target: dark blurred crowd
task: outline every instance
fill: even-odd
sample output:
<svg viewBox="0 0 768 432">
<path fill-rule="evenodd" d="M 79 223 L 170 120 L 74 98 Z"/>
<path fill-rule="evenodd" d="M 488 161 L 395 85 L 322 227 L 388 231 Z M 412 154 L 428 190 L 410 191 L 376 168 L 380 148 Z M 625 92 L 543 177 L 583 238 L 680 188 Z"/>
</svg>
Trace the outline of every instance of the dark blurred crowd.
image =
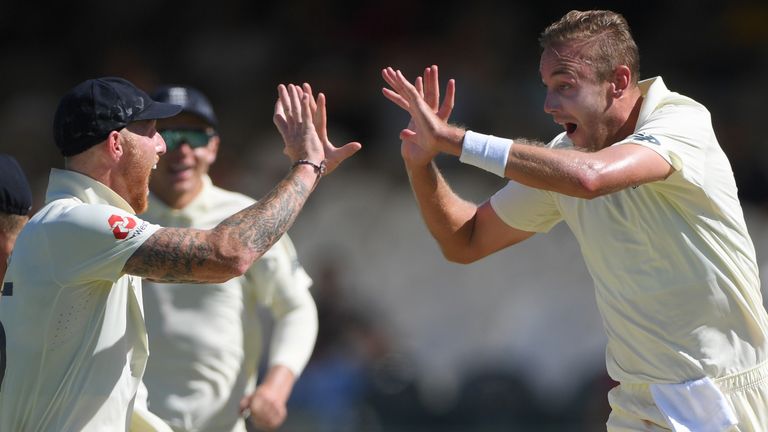
<svg viewBox="0 0 768 432">
<path fill-rule="evenodd" d="M 332 127 L 341 129 L 336 136 L 359 140 L 366 146 L 357 161 L 366 170 L 385 170 L 402 179 L 396 135 L 408 119 L 380 95 L 382 67 L 398 67 L 412 78 L 430 64 L 440 65 L 443 78 L 456 78 L 458 91 L 453 120 L 473 128 L 513 136 L 551 137 L 559 129 L 542 111 L 544 93 L 538 75 L 538 36 L 545 26 L 571 8 L 611 8 L 626 15 L 641 51 L 641 77 L 663 75 L 669 87 L 703 102 L 712 111 L 716 132 L 731 158 L 744 200 L 766 201 L 764 166 L 768 160 L 761 127 L 768 61 L 768 5 L 760 1 L 594 2 L 462 2 L 451 0 L 435 4 L 407 1 L 336 3 L 302 1 L 268 2 L 221 0 L 214 3 L 133 1 L 130 5 L 92 0 L 41 7 L 33 2 L 4 2 L 0 7 L 0 52 L 3 68 L 0 84 L 0 124 L 5 135 L 0 150 L 15 155 L 33 179 L 40 198 L 49 167 L 62 163 L 52 143 L 50 128 L 57 98 L 76 83 L 95 76 L 119 75 L 148 90 L 163 83 L 185 83 L 205 90 L 217 108 L 227 143 L 215 172 L 225 186 L 241 186 L 237 173 L 271 168 L 284 173 L 285 161 L 266 157 L 280 147 L 270 118 L 278 82 L 307 82 L 327 94 Z M 258 194 L 267 186 L 250 184 L 244 192 Z"/>
</svg>

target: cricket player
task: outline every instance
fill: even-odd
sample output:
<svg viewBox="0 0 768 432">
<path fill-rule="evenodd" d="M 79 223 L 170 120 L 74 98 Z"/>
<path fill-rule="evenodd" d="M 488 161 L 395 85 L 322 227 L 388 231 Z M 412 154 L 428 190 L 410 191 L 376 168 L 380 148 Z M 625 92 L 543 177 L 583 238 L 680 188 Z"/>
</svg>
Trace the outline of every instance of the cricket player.
<svg viewBox="0 0 768 432">
<path fill-rule="evenodd" d="M 543 109 L 565 130 L 547 145 L 530 139 L 504 139 L 456 127 L 446 122 L 455 96 L 455 83 L 450 81 L 444 103 L 439 105 L 437 66 L 426 69 L 424 77 L 412 85 L 399 70 L 384 68 L 385 96 L 411 113 L 411 124 L 401 132 L 401 152 L 423 218 L 448 260 L 469 263 L 551 229 L 564 220 L 574 233 L 595 283 L 597 300 L 608 338 L 606 357 L 609 375 L 620 384 L 607 395 L 612 409 L 607 423 L 608 431 L 768 431 L 768 318 L 761 296 L 754 247 L 746 228 L 731 167 L 715 136 L 708 110 L 698 102 L 668 89 L 660 76 L 639 82 L 639 54 L 624 17 L 611 11 L 571 11 L 541 33 L 540 75 L 547 91 Z M 479 207 L 458 197 L 441 176 L 433 160 L 440 151 L 459 157 L 461 161 L 512 180 Z"/>
<path fill-rule="evenodd" d="M 300 264 L 294 246 L 285 233 L 281 239 L 250 267 L 244 275 L 220 284 L 144 284 L 144 305 L 150 352 L 144 379 L 148 392 L 149 410 L 163 419 L 177 431 L 246 431 L 242 413 L 250 413 L 250 421 L 262 429 L 273 430 L 282 424 L 287 414 L 286 404 L 294 384 L 310 357 L 317 334 L 317 311 L 309 289 L 312 281 Z M 221 140 L 218 131 L 218 120 L 207 97 L 197 89 L 181 86 L 166 86 L 151 94 L 154 100 L 181 105 L 183 111 L 176 116 L 158 121 L 158 129 L 166 144 L 166 151 L 151 179 L 148 211 L 143 216 L 145 220 L 164 226 L 210 229 L 232 214 L 255 203 L 252 198 L 214 186 L 207 172 L 215 160 Z M 256 387 L 257 372 L 265 336 L 271 336 L 266 375 Z M 263 334 L 258 312 L 260 308 L 268 309 L 274 318 L 270 335 Z"/>
<path fill-rule="evenodd" d="M 6 154 L 0 154 L 0 282 L 3 278 L 7 267 L 7 262 L 19 233 L 28 220 L 32 205 L 32 196 L 31 189 L 26 176 L 15 158 Z M 9 291 L 13 288 L 9 284 Z M 0 287 L 0 296 L 3 291 Z"/>
<path fill-rule="evenodd" d="M 308 86 L 280 85 L 273 119 L 285 142 L 284 152 L 293 163 L 286 177 L 259 202 L 240 211 L 210 229 L 166 228 L 144 221 L 136 215 L 146 209 L 150 173 L 167 147 L 156 129 L 156 120 L 178 114 L 181 106 L 157 102 L 125 79 L 109 77 L 87 80 L 73 87 L 60 101 L 54 120 L 54 139 L 64 158 L 64 169 L 52 169 L 44 206 L 27 224 L 19 236 L 4 281 L 13 285 L 13 294 L 0 297 L 0 321 L 6 332 L 0 344 L 7 363 L 0 377 L 0 431 L 116 431 L 129 429 L 137 389 L 144 372 L 149 349 L 143 316 L 142 277 L 165 282 L 222 282 L 243 275 L 289 228 L 320 179 L 361 147 L 355 142 L 336 149 L 326 138 L 324 95 L 320 94 L 316 102 Z"/>
</svg>

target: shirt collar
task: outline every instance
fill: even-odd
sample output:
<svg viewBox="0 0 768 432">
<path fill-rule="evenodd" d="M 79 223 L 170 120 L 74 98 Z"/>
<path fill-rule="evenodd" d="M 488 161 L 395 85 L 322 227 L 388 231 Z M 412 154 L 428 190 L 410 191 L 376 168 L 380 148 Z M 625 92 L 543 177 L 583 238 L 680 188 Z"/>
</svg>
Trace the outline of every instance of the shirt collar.
<svg viewBox="0 0 768 432">
<path fill-rule="evenodd" d="M 208 198 L 213 187 L 212 181 L 208 175 L 203 175 L 202 181 L 203 186 L 197 196 L 184 207 L 180 209 L 176 209 L 172 208 L 151 192 L 149 198 L 149 212 L 160 215 L 181 215 L 193 212 L 204 212 L 210 210 L 213 204 Z"/>
<path fill-rule="evenodd" d="M 636 128 L 645 123 L 650 115 L 654 112 L 663 99 L 671 93 L 664 84 L 663 79 L 659 76 L 641 81 L 638 84 L 642 93 L 643 101 L 641 106 Z"/>
<path fill-rule="evenodd" d="M 48 186 L 45 200 L 47 204 L 58 199 L 64 199 L 74 197 L 88 204 L 105 204 L 120 208 L 134 215 L 136 211 L 119 195 L 107 186 L 100 182 L 86 175 L 70 170 L 53 168 L 50 173 Z"/>
</svg>

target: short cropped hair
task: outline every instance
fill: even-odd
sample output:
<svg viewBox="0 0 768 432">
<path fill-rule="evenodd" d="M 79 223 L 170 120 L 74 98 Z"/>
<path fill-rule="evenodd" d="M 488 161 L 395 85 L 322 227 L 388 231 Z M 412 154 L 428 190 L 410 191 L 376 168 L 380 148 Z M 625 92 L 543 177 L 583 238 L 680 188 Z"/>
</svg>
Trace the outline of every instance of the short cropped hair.
<svg viewBox="0 0 768 432">
<path fill-rule="evenodd" d="M 0 232 L 15 236 L 19 233 L 29 219 L 29 217 L 25 215 L 21 215 L 11 214 L 0 212 Z"/>
<path fill-rule="evenodd" d="M 631 71 L 633 84 L 637 83 L 639 75 L 639 54 L 637 46 L 631 34 L 628 23 L 622 15 L 611 11 L 603 10 L 577 11 L 573 9 L 556 22 L 547 27 L 542 33 L 539 39 L 540 45 L 544 50 L 575 42 L 584 44 L 582 59 L 592 65 L 599 81 L 609 80 L 617 66 L 626 65 Z"/>
</svg>

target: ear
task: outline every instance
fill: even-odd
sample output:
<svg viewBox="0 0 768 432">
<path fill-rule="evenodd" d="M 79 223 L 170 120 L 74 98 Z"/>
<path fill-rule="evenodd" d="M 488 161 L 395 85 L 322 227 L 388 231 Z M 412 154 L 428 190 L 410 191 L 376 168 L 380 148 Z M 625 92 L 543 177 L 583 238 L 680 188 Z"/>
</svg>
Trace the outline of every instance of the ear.
<svg viewBox="0 0 768 432">
<path fill-rule="evenodd" d="M 630 69 L 625 65 L 619 65 L 614 71 L 614 73 L 611 82 L 612 89 L 614 97 L 620 97 L 629 87 L 632 80 L 632 74 Z"/>
<path fill-rule="evenodd" d="M 211 137 L 207 146 L 208 151 L 207 154 L 207 160 L 208 164 L 214 163 L 217 157 L 220 141 L 220 136 L 216 135 Z"/>
<path fill-rule="evenodd" d="M 117 162 L 121 159 L 125 152 L 125 148 L 118 131 L 111 131 L 106 139 L 104 143 L 106 152 L 108 156 L 108 158 L 114 162 Z"/>
</svg>

